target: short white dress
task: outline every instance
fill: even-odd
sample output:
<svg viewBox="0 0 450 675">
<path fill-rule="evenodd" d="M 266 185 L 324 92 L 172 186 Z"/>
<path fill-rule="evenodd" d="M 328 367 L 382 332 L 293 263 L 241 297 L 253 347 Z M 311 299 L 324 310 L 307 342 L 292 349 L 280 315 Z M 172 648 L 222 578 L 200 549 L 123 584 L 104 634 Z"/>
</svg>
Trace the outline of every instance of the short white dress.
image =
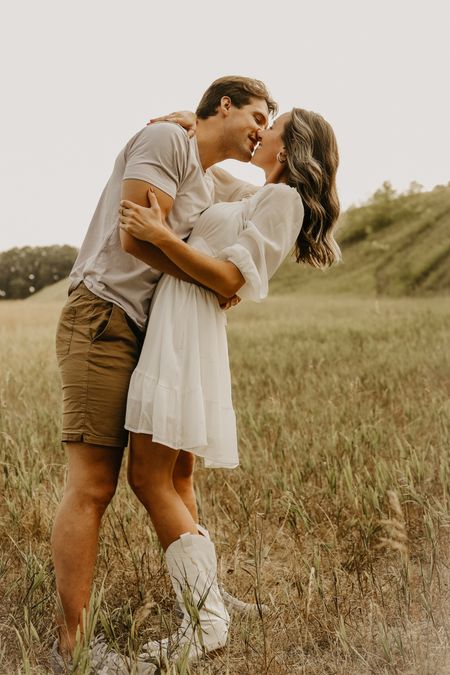
<svg viewBox="0 0 450 675">
<path fill-rule="evenodd" d="M 139 361 L 130 381 L 125 425 L 128 430 L 152 435 L 154 441 L 174 449 L 187 450 L 203 458 L 206 468 L 235 468 L 239 463 L 235 415 L 233 410 L 226 330 L 226 313 L 220 308 L 215 294 L 197 285 L 179 280 L 169 275 L 163 275 L 153 297 L 145 340 Z M 245 284 L 239 291 L 240 299 L 260 301 L 267 296 L 269 279 L 292 249 L 303 221 L 303 205 L 297 191 L 284 184 L 266 185 L 249 198 L 239 202 L 218 203 L 204 211 L 193 228 L 189 243 L 192 247 L 214 257 L 233 262 L 245 277 Z"/>
</svg>

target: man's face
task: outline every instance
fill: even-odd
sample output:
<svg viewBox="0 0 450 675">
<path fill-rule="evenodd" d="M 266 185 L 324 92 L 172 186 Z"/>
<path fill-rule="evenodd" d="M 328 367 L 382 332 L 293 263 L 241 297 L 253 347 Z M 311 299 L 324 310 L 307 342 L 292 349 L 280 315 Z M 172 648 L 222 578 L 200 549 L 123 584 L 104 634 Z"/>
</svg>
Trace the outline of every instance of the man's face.
<svg viewBox="0 0 450 675">
<path fill-rule="evenodd" d="M 231 105 L 227 114 L 224 118 L 224 125 L 223 127 L 227 158 L 235 159 L 246 162 L 250 161 L 254 151 L 259 141 L 259 133 L 266 128 L 269 120 L 269 112 L 267 104 L 264 99 L 252 98 L 248 104 L 240 108 Z"/>
</svg>

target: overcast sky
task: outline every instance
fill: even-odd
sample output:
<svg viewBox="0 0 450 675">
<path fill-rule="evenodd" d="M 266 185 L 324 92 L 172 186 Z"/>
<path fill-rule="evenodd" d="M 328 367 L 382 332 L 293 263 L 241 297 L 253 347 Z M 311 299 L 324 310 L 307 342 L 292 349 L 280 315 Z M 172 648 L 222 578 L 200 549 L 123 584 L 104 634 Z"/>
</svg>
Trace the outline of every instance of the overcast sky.
<svg viewBox="0 0 450 675">
<path fill-rule="evenodd" d="M 229 74 L 249 75 L 264 80 L 284 111 L 296 105 L 322 113 L 335 128 L 341 155 L 338 184 L 343 207 L 363 201 L 386 179 L 403 191 L 413 179 L 429 187 L 450 181 L 449 21 L 446 10 L 447 0 L 376 0 L 280 1 L 268 4 L 251 0 L 199 0 L 195 2 L 135 0 L 38 0 L 2 2 L 0 21 L 0 60 L 2 71 L 1 139 L 0 169 L 2 190 L 0 226 L 0 250 L 23 245 L 80 244 L 119 150 L 150 117 L 177 109 L 194 108 L 205 88 L 217 77 Z M 263 178 L 258 169 L 235 162 L 225 163 L 236 175 L 261 183 Z"/>
</svg>

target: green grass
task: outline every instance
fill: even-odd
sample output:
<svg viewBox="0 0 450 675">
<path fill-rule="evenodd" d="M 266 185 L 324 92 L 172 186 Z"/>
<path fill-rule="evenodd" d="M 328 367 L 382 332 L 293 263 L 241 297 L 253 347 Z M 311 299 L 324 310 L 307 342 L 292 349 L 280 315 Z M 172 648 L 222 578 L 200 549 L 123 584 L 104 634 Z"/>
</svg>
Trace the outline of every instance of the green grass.
<svg viewBox="0 0 450 675">
<path fill-rule="evenodd" d="M 25 301 L 28 303 L 48 303 L 46 302 L 55 303 L 63 303 L 67 296 L 69 284 L 69 279 L 66 278 L 44 288 L 35 294 L 28 297 Z"/>
<path fill-rule="evenodd" d="M 229 644 L 222 656 L 191 668 L 191 673 L 244 674 L 444 674 L 448 672 L 450 576 L 448 572 L 450 394 L 450 319 L 445 298 L 380 299 L 298 294 L 275 295 L 261 305 L 243 304 L 229 313 L 229 340 L 240 441 L 241 467 L 232 471 L 198 469 L 197 486 L 200 511 L 216 542 L 221 577 L 227 589 L 245 599 L 258 597 L 273 608 L 268 617 L 233 620 Z M 48 542 L 52 519 L 63 489 L 65 456 L 58 440 L 60 393 L 52 342 L 60 303 L 36 302 L 0 303 L 0 345 L 3 361 L 0 383 L 1 474 L 0 533 L 0 673 L 45 673 L 49 647 L 53 639 L 54 581 Z M 161 615 L 171 616 L 172 595 L 157 541 L 147 515 L 128 488 L 122 474 L 119 491 L 105 517 L 96 578 L 97 589 L 103 585 L 98 626 L 114 637 L 121 648 L 136 649 L 144 640 L 164 633 Z"/>
</svg>

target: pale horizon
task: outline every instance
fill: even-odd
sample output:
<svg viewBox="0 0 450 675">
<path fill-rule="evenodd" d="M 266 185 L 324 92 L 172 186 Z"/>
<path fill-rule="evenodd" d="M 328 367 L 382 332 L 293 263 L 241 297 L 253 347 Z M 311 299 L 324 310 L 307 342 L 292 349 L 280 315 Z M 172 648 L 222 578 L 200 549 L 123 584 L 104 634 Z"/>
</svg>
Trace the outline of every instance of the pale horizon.
<svg viewBox="0 0 450 675">
<path fill-rule="evenodd" d="M 194 108 L 206 87 L 217 77 L 227 74 L 243 74 L 264 80 L 283 112 L 297 106 L 319 111 L 335 128 L 341 159 L 337 184 L 343 209 L 366 201 L 386 180 L 402 193 L 415 180 L 427 190 L 450 181 L 450 102 L 447 90 L 449 52 L 444 1 L 360 3 L 350 0 L 340 3 L 318 2 L 311 8 L 286 0 L 267 10 L 253 2 L 244 5 L 233 0 L 223 7 L 218 24 L 205 1 L 200 2 L 194 18 L 189 8 L 179 1 L 153 8 L 142 0 L 124 4 L 100 0 L 93 5 L 83 0 L 75 6 L 44 0 L 39 5 L 30 3 L 3 8 L 1 52 L 7 101 L 1 112 L 1 145 L 0 170 L 4 196 L 0 225 L 0 250 L 26 245 L 81 244 L 99 197 L 111 173 L 115 158 L 128 139 L 144 126 L 149 117 L 179 109 Z M 223 164 L 239 177 L 261 184 L 264 178 L 258 168 L 231 161 Z"/>
</svg>

